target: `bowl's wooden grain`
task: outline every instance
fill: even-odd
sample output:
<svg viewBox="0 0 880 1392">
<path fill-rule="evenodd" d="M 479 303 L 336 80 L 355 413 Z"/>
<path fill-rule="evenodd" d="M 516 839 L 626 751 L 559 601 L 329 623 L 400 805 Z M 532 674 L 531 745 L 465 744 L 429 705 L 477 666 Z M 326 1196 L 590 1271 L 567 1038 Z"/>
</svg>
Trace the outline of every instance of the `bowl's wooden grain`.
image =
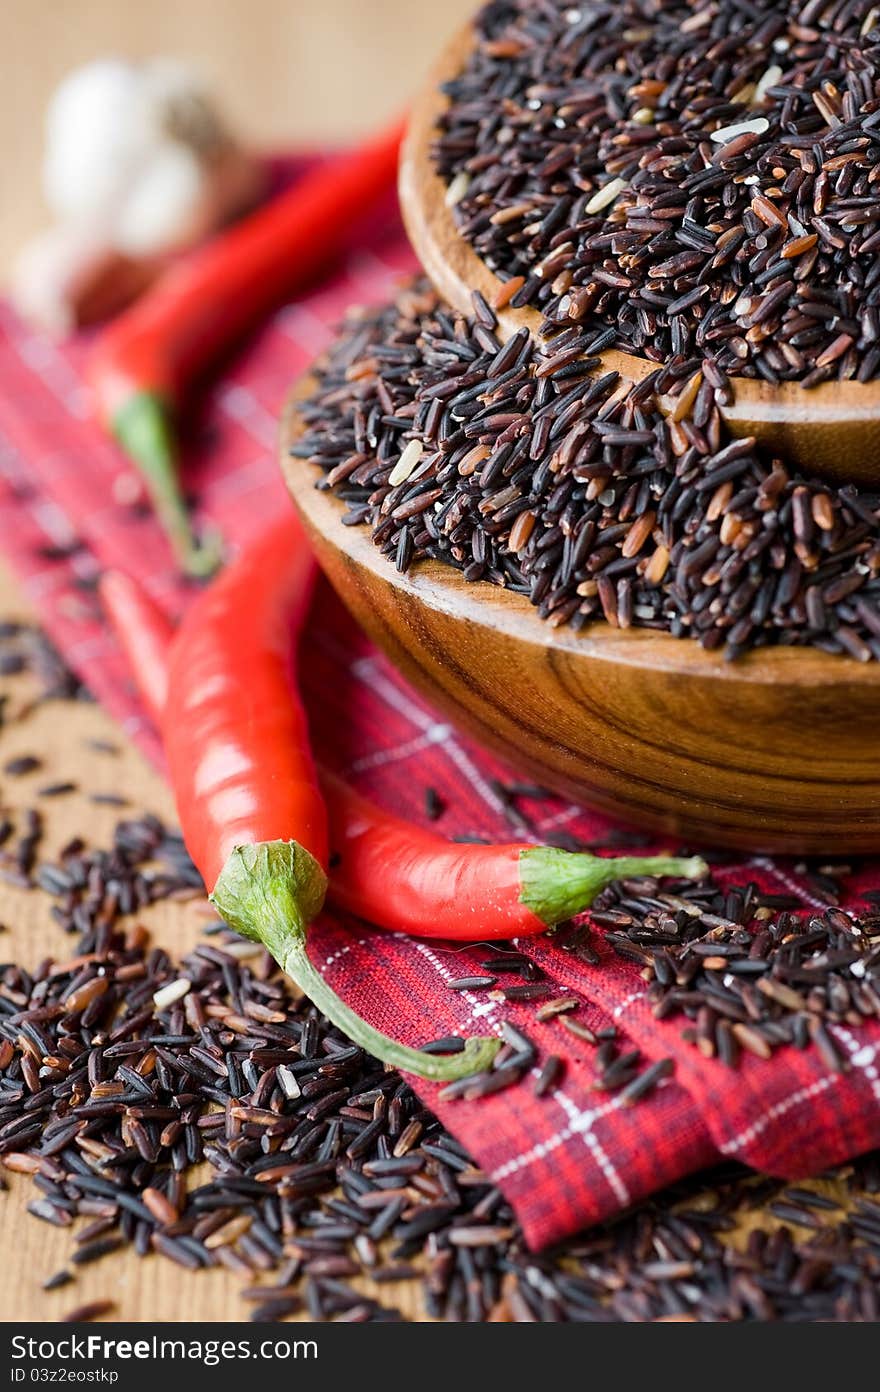
<svg viewBox="0 0 880 1392">
<path fill-rule="evenodd" d="M 796 382 L 774 387 L 760 380 L 738 378 L 733 381 L 734 401 L 723 413 L 732 431 L 739 436 L 752 435 L 806 472 L 839 481 L 876 485 L 880 472 L 880 383 L 830 382 L 805 392 Z M 457 230 L 451 209 L 446 204 L 446 184 L 434 171 L 429 152 L 439 116 L 447 102 L 440 85 L 460 72 L 474 40 L 471 26 L 466 26 L 445 50 L 413 106 L 401 160 L 400 201 L 409 238 L 437 291 L 461 312 L 471 312 L 471 289 L 479 289 L 491 305 L 502 283 Z M 657 366 L 645 359 L 614 350 L 603 354 L 604 370 L 613 369 L 636 381 Z M 525 325 L 534 333 L 542 320 L 536 309 L 506 309 L 498 315 L 502 335 L 507 336 Z"/>
<path fill-rule="evenodd" d="M 280 433 L 283 474 L 327 577 L 357 620 L 407 677 L 455 722 L 506 758 L 554 789 L 618 816 L 686 839 L 763 851 L 825 853 L 876 851 L 880 845 L 880 664 L 866 665 L 806 649 L 778 648 L 755 653 L 731 665 L 690 641 L 644 631 L 619 631 L 598 623 L 583 633 L 551 629 L 524 598 L 485 583 L 469 584 L 450 568 L 423 561 L 401 576 L 373 545 L 367 530 L 342 526 L 342 503 L 314 487 L 319 471 L 288 453 L 301 428 L 294 399 L 307 388 L 303 383 L 286 408 Z"/>
</svg>

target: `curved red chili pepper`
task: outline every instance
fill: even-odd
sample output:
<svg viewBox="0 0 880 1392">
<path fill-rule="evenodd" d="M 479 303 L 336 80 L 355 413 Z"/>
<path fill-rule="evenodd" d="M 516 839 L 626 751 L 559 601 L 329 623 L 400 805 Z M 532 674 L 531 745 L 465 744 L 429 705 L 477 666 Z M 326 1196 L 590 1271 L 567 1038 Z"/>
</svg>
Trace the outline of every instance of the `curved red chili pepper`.
<svg viewBox="0 0 880 1392">
<path fill-rule="evenodd" d="M 259 317 L 311 279 L 346 244 L 352 222 L 394 183 L 401 132 L 399 123 L 383 135 L 303 176 L 295 185 L 167 271 L 154 286 L 98 336 L 89 366 L 89 376 L 98 417 L 143 472 L 159 517 L 186 571 L 203 575 L 215 569 L 220 555 L 216 539 L 199 545 L 194 538 L 177 476 L 177 449 L 171 419 L 192 379 Z"/>
<path fill-rule="evenodd" d="M 329 812 L 333 853 L 328 895 L 336 906 L 382 927 L 424 937 L 475 941 L 535 934 L 587 907 L 602 887 L 621 877 L 650 874 L 692 876 L 704 873 L 703 861 L 665 857 L 603 858 L 524 843 L 493 845 L 456 844 L 396 817 L 355 793 L 339 777 L 320 769 L 319 778 Z M 277 526 L 212 589 L 222 596 L 216 613 L 227 615 L 222 628 L 239 626 L 238 604 L 244 604 L 245 623 L 267 624 L 271 634 L 276 690 L 281 691 L 289 657 L 277 655 L 292 643 L 291 621 L 301 623 L 309 580 L 307 542 L 294 515 Z M 171 626 L 133 582 L 123 577 L 111 584 L 101 582 L 104 599 L 156 722 L 163 724 L 165 671 Z M 246 648 L 246 664 L 235 671 L 253 670 L 261 661 L 258 644 Z M 240 596 L 231 610 L 226 597 L 228 587 Z M 291 699 L 286 685 L 282 701 Z M 282 806 L 279 815 L 293 815 Z"/>
<path fill-rule="evenodd" d="M 194 602 L 171 645 L 161 726 L 184 839 L 219 911 L 232 927 L 265 945 L 285 971 L 323 1012 L 358 1044 L 388 1064 L 440 1082 L 485 1069 L 501 1045 L 497 1038 L 469 1038 L 461 1052 L 446 1058 L 407 1048 L 372 1028 L 338 997 L 308 958 L 305 928 L 322 906 L 326 885 L 326 817 L 310 751 L 305 714 L 296 687 L 292 661 L 315 571 L 302 530 L 287 524 L 273 529 Z M 160 615 L 139 642 L 131 634 L 137 609 L 149 615 L 151 604 L 133 584 L 104 580 L 104 598 L 119 619 L 127 653 L 135 659 L 163 666 L 169 628 Z M 144 683 L 152 708 L 162 705 L 162 678 L 153 671 Z"/>
<path fill-rule="evenodd" d="M 497 844 L 457 844 L 395 816 L 354 792 L 337 776 L 323 769 L 318 771 L 330 815 L 333 856 L 328 895 L 335 906 L 385 928 L 419 937 L 471 941 L 505 939 L 538 934 L 588 908 L 602 888 L 622 878 L 650 875 L 693 877 L 705 872 L 705 864 L 696 858 L 646 857 L 606 858 L 527 843 Z"/>
</svg>

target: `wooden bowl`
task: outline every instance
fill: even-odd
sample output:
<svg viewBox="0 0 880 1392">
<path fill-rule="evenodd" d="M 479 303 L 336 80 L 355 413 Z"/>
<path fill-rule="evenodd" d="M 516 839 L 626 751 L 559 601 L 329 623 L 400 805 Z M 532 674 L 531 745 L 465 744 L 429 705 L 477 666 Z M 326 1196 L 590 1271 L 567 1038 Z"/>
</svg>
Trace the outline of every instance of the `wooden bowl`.
<svg viewBox="0 0 880 1392">
<path fill-rule="evenodd" d="M 315 489 L 320 470 L 288 453 L 302 429 L 295 400 L 309 389 L 306 380 L 289 400 L 281 426 L 281 463 L 286 481 L 326 576 L 361 626 L 416 686 L 455 723 L 540 782 L 580 802 L 684 841 L 767 851 L 832 854 L 876 851 L 880 845 L 880 666 L 800 648 L 776 648 L 753 653 L 731 665 L 695 642 L 642 630 L 616 630 L 600 623 L 581 633 L 549 627 L 526 599 L 484 582 L 468 583 L 452 568 L 421 561 L 402 576 L 373 544 L 368 529 L 342 525 L 343 504 L 332 494 Z"/>
<path fill-rule="evenodd" d="M 733 378 L 734 401 L 722 412 L 735 436 L 753 436 L 806 473 L 838 481 L 876 486 L 880 468 L 880 383 L 829 382 L 807 391 L 794 382 L 773 386 L 761 380 Z M 475 38 L 470 24 L 446 48 L 413 107 L 402 154 L 399 185 L 401 206 L 409 238 L 436 290 L 457 309 L 470 314 L 472 289 L 479 289 L 491 306 L 502 283 L 456 229 L 452 210 L 446 205 L 446 184 L 433 168 L 429 150 L 446 99 L 440 86 L 461 71 Z M 658 366 L 643 358 L 614 350 L 603 354 L 604 370 L 612 369 L 635 381 Z M 543 318 L 535 308 L 505 309 L 499 313 L 500 331 L 506 337 L 525 325 L 535 333 Z"/>
</svg>

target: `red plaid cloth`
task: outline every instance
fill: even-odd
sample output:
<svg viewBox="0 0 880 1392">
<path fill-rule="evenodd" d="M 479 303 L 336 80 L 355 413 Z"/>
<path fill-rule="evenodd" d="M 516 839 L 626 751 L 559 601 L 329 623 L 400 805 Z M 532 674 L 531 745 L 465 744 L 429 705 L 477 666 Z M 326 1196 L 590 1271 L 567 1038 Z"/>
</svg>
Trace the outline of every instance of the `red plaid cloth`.
<svg viewBox="0 0 880 1392">
<path fill-rule="evenodd" d="M 645 1005 L 645 987 L 635 968 L 606 951 L 600 968 L 586 968 L 543 938 L 523 945 L 560 989 L 583 998 L 582 1018 L 597 1029 L 612 1023 L 648 1056 L 675 1056 L 678 1071 L 653 1096 L 630 1109 L 592 1087 L 593 1055 L 556 1023 L 536 1024 L 533 1006 L 495 1003 L 482 994 L 448 991 L 445 981 L 472 972 L 486 952 L 418 942 L 325 918 L 311 932 L 312 955 L 337 990 L 374 1024 L 414 1045 L 442 1034 L 492 1032 L 506 1016 L 525 1027 L 542 1049 L 567 1056 L 562 1085 L 538 1100 L 527 1083 L 475 1103 L 439 1103 L 434 1086 L 419 1083 L 419 1091 L 508 1195 L 534 1248 L 613 1213 L 687 1173 L 727 1156 L 784 1177 L 796 1178 L 880 1144 L 880 1027 L 834 1030 L 852 1064 L 846 1075 L 830 1072 L 814 1051 L 781 1050 L 769 1064 L 748 1056 L 735 1074 L 680 1041 L 681 1022 L 657 1023 Z M 156 736 L 140 709 L 125 667 L 85 583 L 101 566 L 118 566 L 137 576 L 170 612 L 179 614 L 192 592 L 175 577 L 165 541 L 152 519 L 114 501 L 129 464 L 89 421 L 81 376 L 83 345 L 60 348 L 32 335 L 6 308 L 0 308 L 0 545 L 69 662 L 152 759 L 160 756 Z M 490 780 L 504 769 L 427 706 L 369 644 L 325 587 L 319 592 L 306 641 L 306 689 L 319 756 L 375 798 L 416 821 L 423 818 L 423 788 L 433 785 L 448 807 L 439 829 L 511 839 Z M 212 388 L 190 427 L 185 470 L 203 516 L 243 545 L 286 503 L 275 459 L 277 414 L 289 385 L 323 346 L 349 303 L 381 301 L 413 264 L 391 200 L 330 282 L 280 311 Z M 811 895 L 791 868 L 760 858 L 719 871 L 723 884 L 754 878 L 770 890 L 795 892 L 809 911 Z M 561 803 L 541 805 L 540 832 L 563 826 L 586 842 L 600 841 L 609 826 L 601 817 Z M 852 877 L 848 903 L 858 906 L 861 891 L 880 885 L 878 866 Z"/>
</svg>

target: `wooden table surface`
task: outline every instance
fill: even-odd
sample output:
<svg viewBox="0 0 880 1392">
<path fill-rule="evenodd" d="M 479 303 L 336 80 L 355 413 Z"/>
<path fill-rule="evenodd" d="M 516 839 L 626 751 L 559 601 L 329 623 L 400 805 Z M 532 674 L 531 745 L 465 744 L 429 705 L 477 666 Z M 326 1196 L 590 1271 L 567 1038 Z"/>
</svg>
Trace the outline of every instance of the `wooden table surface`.
<svg viewBox="0 0 880 1392">
<path fill-rule="evenodd" d="M 19 754 L 39 753 L 43 766 L 26 777 L 0 779 L 0 797 L 4 810 L 24 809 L 39 800 L 46 824 L 45 854 L 49 857 L 75 835 L 83 835 L 94 847 L 111 845 L 114 825 L 125 812 L 89 801 L 89 794 L 124 790 L 132 816 L 151 811 L 174 824 L 173 802 L 164 783 L 99 706 L 88 703 L 49 702 L 27 711 L 36 686 L 28 675 L 0 679 L 0 698 L 7 697 L 0 739 L 0 766 Z M 0 1169 L 10 1191 L 0 1194 L 0 1220 L 4 1258 L 0 1265 L 0 1320 L 55 1320 L 83 1302 L 113 1298 L 117 1307 L 111 1318 L 135 1320 L 242 1320 L 248 1309 L 239 1296 L 244 1280 L 222 1268 L 191 1274 L 154 1255 L 144 1260 L 124 1249 L 78 1271 L 75 1283 L 53 1292 L 43 1292 L 41 1282 L 68 1263 L 74 1245 L 70 1229 L 57 1229 L 27 1214 L 26 1203 L 39 1196 L 29 1177 Z M 60 960 L 69 955 L 70 942 L 50 916 L 51 897 L 0 883 L 0 960 L 19 962 L 31 969 L 47 956 Z M 137 916 L 158 944 L 177 957 L 196 945 L 209 916 L 206 899 L 158 903 Z M 417 1318 L 422 1311 L 417 1283 L 386 1284 L 372 1291 L 381 1301 Z M 7 571 L 0 565 L 0 618 L 31 616 Z M 82 790 L 56 799 L 35 799 L 35 789 L 45 783 L 70 780 Z M 111 741 L 118 749 L 116 756 L 95 752 L 94 740 Z M 370 1285 L 354 1282 L 366 1292 Z"/>
<path fill-rule="evenodd" d="M 42 112 L 53 85 L 71 65 L 101 54 L 173 53 L 195 58 L 212 76 L 239 128 L 268 148 L 322 137 L 342 140 L 378 124 L 403 105 L 440 44 L 473 7 L 470 0 L 448 0 L 436 7 L 399 0 L 156 0 L 140 7 L 111 0 L 4 0 L 0 8 L 0 50 L 6 59 L 0 93 L 0 164 L 4 192 L 0 239 L 0 276 L 23 237 L 43 224 L 38 175 Z M 190 1274 L 155 1256 L 142 1260 L 123 1250 L 81 1270 L 75 1285 L 43 1293 L 41 1281 L 69 1262 L 72 1235 L 27 1216 L 24 1206 L 36 1193 L 27 1177 L 4 1173 L 10 1190 L 0 1198 L 4 1261 L 0 1264 L 0 1319 L 54 1320 L 86 1300 L 113 1299 L 116 1318 L 139 1320 L 242 1320 L 248 1312 L 239 1295 L 242 1279 L 222 1269 Z M 45 804 L 48 853 L 79 833 L 96 846 L 109 843 L 119 810 L 89 802 L 89 793 L 125 790 L 134 814 L 148 810 L 173 819 L 171 800 L 164 784 L 100 709 L 88 704 L 44 704 L 22 717 L 32 690 L 27 676 L 0 679 L 0 697 L 7 696 L 6 719 L 0 735 L 0 766 L 18 753 L 40 752 L 44 767 L 32 776 L 0 781 L 2 805 L 11 809 L 32 805 L 34 788 L 43 782 L 70 779 L 84 790 Z M 50 898 L 0 883 L 0 958 L 33 966 L 44 957 L 64 955 L 68 943 L 50 917 Z M 158 904 L 139 916 L 159 944 L 177 955 L 190 950 L 204 925 L 204 901 Z M 397 1283 L 376 1290 L 377 1297 L 412 1318 L 424 1317 L 418 1285 Z M 29 614 L 9 574 L 0 566 L 0 619 Z M 753 1211 L 745 1216 L 733 1240 L 743 1242 L 750 1227 L 767 1216 Z M 100 756 L 89 743 L 108 738 L 119 747 L 118 757 Z"/>
<path fill-rule="evenodd" d="M 0 51 L 4 56 L 4 79 L 0 87 L 0 173 L 4 211 L 0 224 L 0 276 L 4 276 L 22 239 L 46 223 L 39 183 L 43 112 L 54 85 L 73 66 L 98 56 L 168 54 L 192 59 L 210 78 L 236 129 L 262 148 L 275 149 L 316 140 L 344 141 L 378 126 L 404 106 L 442 43 L 473 7 L 470 0 L 445 0 L 442 5 L 414 4 L 409 0 L 151 0 L 147 5 L 120 4 L 118 0 L 4 0 L 0 8 Z M 35 1194 L 27 1178 L 7 1174 L 11 1192 L 0 1200 L 5 1259 L 0 1265 L 0 1317 L 6 1320 L 55 1319 L 83 1300 L 114 1298 L 120 1318 L 240 1320 L 247 1311 L 237 1294 L 242 1282 L 223 1270 L 204 1272 L 194 1281 L 165 1261 L 116 1254 L 82 1271 L 75 1286 L 44 1294 L 40 1281 L 66 1263 L 71 1247 L 70 1234 L 27 1216 L 24 1205 Z M 50 705 L 0 734 L 2 763 L 19 751 L 39 749 L 52 779 L 84 780 L 91 792 L 125 787 L 134 807 L 172 817 L 169 795 L 159 779 L 98 708 L 66 705 L 62 721 Z M 1 885 L 0 922 L 4 927 L 2 957 L 31 964 L 65 949 L 49 913 L 50 899 Z M 87 826 L 93 844 L 106 844 L 119 813 L 75 795 L 46 806 L 50 841 L 58 845 Z M 186 951 L 198 935 L 200 921 L 196 905 L 164 904 L 142 916 L 160 944 L 175 952 Z M 11 578 L 0 570 L 0 617 L 26 611 Z M 384 1286 L 380 1298 L 414 1315 L 420 1307 L 417 1291 Z M 34 779 L 4 780 L 1 792 L 6 805 L 27 805 Z M 120 759 L 102 760 L 85 746 L 94 737 L 115 738 L 124 748 Z M 24 702 L 28 679 L 16 679 L 8 688 L 13 702 Z"/>
<path fill-rule="evenodd" d="M 24 777 L 0 777 L 0 807 L 11 812 L 40 804 L 47 834 L 40 854 L 49 860 L 73 835 L 82 835 L 93 847 L 108 846 L 119 816 L 153 812 L 173 824 L 175 812 L 167 786 L 99 706 L 82 702 L 46 702 L 29 709 L 36 688 L 31 676 L 0 677 L 0 701 L 5 700 L 3 725 L 0 729 L 0 768 L 17 755 L 39 753 L 43 767 Z M 27 1214 L 25 1205 L 38 1194 L 29 1177 L 0 1169 L 9 1191 L 0 1194 L 0 1221 L 4 1258 L 0 1265 L 0 1320 L 56 1320 L 83 1303 L 111 1298 L 116 1306 L 107 1318 L 137 1321 L 242 1321 L 250 1309 L 239 1296 L 245 1279 L 222 1268 L 189 1273 L 154 1253 L 143 1260 L 127 1248 L 77 1270 L 75 1283 L 47 1293 L 41 1289 L 44 1279 L 69 1264 L 74 1242 L 71 1229 L 58 1229 Z M 69 954 L 70 940 L 51 918 L 52 899 L 44 893 L 18 889 L 0 880 L 0 960 L 19 962 L 29 969 L 48 956 L 60 961 Z M 159 945 L 178 958 L 192 949 L 211 915 L 207 901 L 199 897 L 183 902 L 163 901 L 136 915 Z M 374 1284 L 356 1278 L 350 1284 L 414 1320 L 426 1319 L 419 1281 Z M 34 618 L 0 561 L 0 618 Z M 725 1238 L 742 1248 L 753 1226 L 773 1226 L 776 1221 L 762 1207 L 745 1206 L 737 1213 L 737 1228 Z M 56 780 L 77 783 L 77 791 L 54 799 L 35 799 L 36 788 Z M 842 1179 L 823 1179 L 812 1186 L 846 1204 L 846 1187 Z M 90 801 L 90 794 L 121 792 L 129 799 L 127 811 Z M 109 741 L 117 748 L 114 755 L 95 752 L 94 741 Z"/>
<path fill-rule="evenodd" d="M 4 275 L 23 238 L 47 223 L 39 185 L 43 114 L 53 87 L 72 67 L 100 56 L 171 55 L 191 60 L 206 74 L 228 113 L 234 129 L 264 148 L 277 149 L 315 140 L 344 141 L 376 127 L 404 107 L 445 40 L 476 6 L 476 0 L 445 0 L 433 5 L 414 0 L 151 0 L 146 5 L 113 0 L 2 0 L 0 7 L 0 48 L 4 76 L 0 88 L 0 187 L 3 191 L 0 224 L 0 275 Z"/>
</svg>

